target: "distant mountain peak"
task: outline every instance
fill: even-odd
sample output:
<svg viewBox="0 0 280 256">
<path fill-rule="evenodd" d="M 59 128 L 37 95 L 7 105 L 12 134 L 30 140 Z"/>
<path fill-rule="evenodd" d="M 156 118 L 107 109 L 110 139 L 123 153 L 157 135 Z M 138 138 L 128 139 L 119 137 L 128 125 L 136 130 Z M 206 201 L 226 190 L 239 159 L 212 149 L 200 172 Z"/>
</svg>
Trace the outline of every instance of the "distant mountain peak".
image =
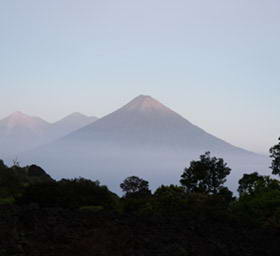
<svg viewBox="0 0 280 256">
<path fill-rule="evenodd" d="M 7 120 L 6 121 L 8 125 L 9 126 L 20 125 L 24 125 L 30 122 L 31 122 L 32 119 L 33 118 L 19 111 L 17 111 L 13 113 L 3 120 Z"/>
<path fill-rule="evenodd" d="M 11 114 L 10 114 L 9 118 L 16 117 L 27 117 L 29 116 L 20 111 L 16 111 L 14 112 Z"/>
<path fill-rule="evenodd" d="M 80 129 L 96 121 L 99 118 L 92 116 L 87 116 L 79 112 L 75 112 L 68 115 L 54 123 L 52 125 L 48 131 L 48 138 L 50 141 L 55 140 L 61 137 L 63 137 L 75 131 L 76 130 Z"/>
<path fill-rule="evenodd" d="M 22 112 L 20 111 L 16 111 L 11 114 L 12 115 L 26 115 Z"/>
<path fill-rule="evenodd" d="M 60 120 L 55 123 L 58 123 L 66 121 L 73 121 L 86 119 L 89 117 L 81 113 L 77 112 L 74 112 L 66 116 Z"/>
<path fill-rule="evenodd" d="M 172 110 L 165 106 L 161 103 L 152 97 L 147 95 L 139 95 L 139 96 L 135 98 L 122 108 L 123 111 L 131 111 L 135 110 L 140 111 L 150 111 L 154 110 L 168 112 L 173 112 Z"/>
<path fill-rule="evenodd" d="M 74 112 L 70 114 L 66 117 L 87 117 L 87 116 L 79 112 Z"/>
<path fill-rule="evenodd" d="M 1 120 L 0 119 L 0 123 L 8 128 L 19 127 L 27 127 L 31 128 L 48 126 L 49 124 L 49 123 L 42 119 L 38 117 L 33 117 L 23 113 L 24 112 L 17 111 L 11 114 L 7 117 Z"/>
<path fill-rule="evenodd" d="M 83 114 L 79 112 L 75 112 L 66 116 L 62 119 L 56 122 L 55 124 L 57 124 L 67 122 L 74 122 L 74 124 L 78 124 L 75 122 L 81 122 L 86 124 L 90 124 L 89 123 L 97 120 L 98 118 L 94 116 L 88 116 Z"/>
</svg>

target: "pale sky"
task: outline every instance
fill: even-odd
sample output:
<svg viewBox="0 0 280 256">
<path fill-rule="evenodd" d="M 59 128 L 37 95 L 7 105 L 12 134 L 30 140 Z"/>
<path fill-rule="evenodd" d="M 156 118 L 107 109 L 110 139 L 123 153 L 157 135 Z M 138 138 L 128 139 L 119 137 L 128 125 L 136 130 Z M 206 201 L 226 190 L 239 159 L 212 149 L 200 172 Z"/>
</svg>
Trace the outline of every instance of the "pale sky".
<svg viewBox="0 0 280 256">
<path fill-rule="evenodd" d="M 0 8 L 0 119 L 17 110 L 33 115 L 37 115 L 49 121 L 55 121 L 72 112 L 78 111 L 89 115 L 104 116 L 140 94 L 149 94 L 205 130 L 235 145 L 258 152 L 266 153 L 269 147 L 277 142 L 280 132 L 280 0 L 108 0 L 50 0 L 46 1 L 30 0 L 1 0 Z"/>
</svg>

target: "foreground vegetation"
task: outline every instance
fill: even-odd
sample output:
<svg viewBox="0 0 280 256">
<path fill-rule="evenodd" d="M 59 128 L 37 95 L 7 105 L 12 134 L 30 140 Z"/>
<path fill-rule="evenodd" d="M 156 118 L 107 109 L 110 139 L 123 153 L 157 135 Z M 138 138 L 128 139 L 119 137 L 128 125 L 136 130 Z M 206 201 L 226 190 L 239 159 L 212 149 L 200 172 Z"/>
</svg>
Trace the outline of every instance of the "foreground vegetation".
<svg viewBox="0 0 280 256">
<path fill-rule="evenodd" d="M 8 167 L 0 160 L 0 255 L 139 255 L 279 255 L 280 229 L 280 181 L 269 176 L 262 176 L 255 172 L 243 175 L 239 182 L 239 197 L 235 198 L 230 190 L 225 185 L 226 177 L 232 172 L 223 159 L 212 157 L 208 151 L 197 161 L 192 161 L 182 174 L 179 185 L 161 186 L 153 192 L 149 189 L 149 182 L 134 176 L 126 178 L 120 185 L 124 196 L 119 197 L 97 181 L 93 181 L 82 178 L 54 180 L 38 166 L 21 167 L 15 162 L 12 167 Z M 272 161 L 272 175 L 280 175 L 280 142 L 270 149 Z"/>
</svg>

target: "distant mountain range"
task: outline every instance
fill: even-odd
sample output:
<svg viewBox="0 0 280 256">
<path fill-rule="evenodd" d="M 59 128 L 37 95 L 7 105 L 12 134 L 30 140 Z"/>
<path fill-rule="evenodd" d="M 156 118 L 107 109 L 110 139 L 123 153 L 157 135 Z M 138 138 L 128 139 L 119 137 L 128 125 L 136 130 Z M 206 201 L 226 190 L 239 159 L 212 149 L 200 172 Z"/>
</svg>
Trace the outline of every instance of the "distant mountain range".
<svg viewBox="0 0 280 256">
<path fill-rule="evenodd" d="M 74 113 L 53 124 L 46 121 L 38 117 L 33 117 L 25 114 L 21 112 L 16 112 L 1 120 L 0 121 L 0 159 L 10 156 L 15 158 L 19 153 L 27 151 L 35 148 L 39 146 L 53 141 L 85 126 L 97 120 L 97 117 L 90 117 L 83 115 L 79 113 Z"/>
<path fill-rule="evenodd" d="M 20 160 L 26 163 L 35 163 L 44 167 L 55 178 L 82 176 L 100 180 L 101 182 L 109 185 L 112 190 L 117 191 L 121 180 L 130 175 L 138 175 L 149 180 L 153 188 L 162 184 L 177 183 L 184 168 L 191 160 L 196 159 L 204 152 L 211 151 L 212 155 L 224 158 L 234 170 L 229 181 L 234 189 L 242 172 L 261 171 L 266 172 L 269 164 L 266 157 L 234 146 L 208 133 L 202 129 L 194 125 L 184 118 L 156 100 L 149 96 L 140 95 L 123 107 L 112 113 L 63 137 L 49 144 L 20 156 Z"/>
</svg>

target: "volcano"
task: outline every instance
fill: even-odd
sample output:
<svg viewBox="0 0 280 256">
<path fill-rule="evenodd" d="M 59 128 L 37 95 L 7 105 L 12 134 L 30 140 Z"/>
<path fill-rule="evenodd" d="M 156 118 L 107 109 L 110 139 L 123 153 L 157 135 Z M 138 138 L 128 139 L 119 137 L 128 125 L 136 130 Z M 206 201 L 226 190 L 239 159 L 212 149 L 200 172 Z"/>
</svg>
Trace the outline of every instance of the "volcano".
<svg viewBox="0 0 280 256">
<path fill-rule="evenodd" d="M 84 176 L 93 179 L 97 179 L 106 184 L 116 192 L 120 181 L 130 175 L 136 175 L 148 179 L 153 187 L 163 184 L 177 183 L 184 168 L 191 161 L 207 151 L 218 157 L 223 157 L 234 170 L 232 176 L 232 183 L 236 183 L 237 178 L 241 177 L 241 171 L 259 171 L 266 170 L 268 166 L 267 158 L 230 144 L 206 132 L 150 96 L 140 95 L 121 108 L 89 125 L 82 128 L 55 142 L 40 148 L 24 156 L 25 160 L 42 165 L 56 178 Z"/>
</svg>

